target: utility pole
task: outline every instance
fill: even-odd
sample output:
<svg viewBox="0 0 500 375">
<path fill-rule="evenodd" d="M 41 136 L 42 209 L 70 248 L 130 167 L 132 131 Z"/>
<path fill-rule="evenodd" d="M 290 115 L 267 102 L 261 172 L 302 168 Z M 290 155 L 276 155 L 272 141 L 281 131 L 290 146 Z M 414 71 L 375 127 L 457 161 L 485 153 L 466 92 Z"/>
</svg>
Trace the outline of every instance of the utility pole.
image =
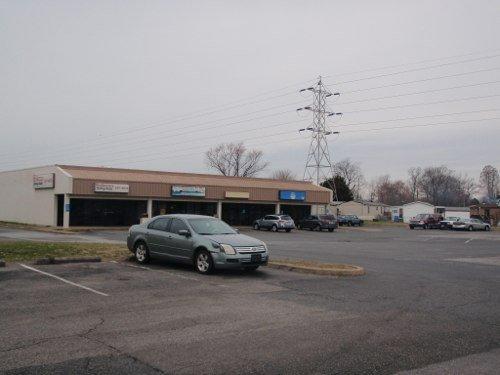
<svg viewBox="0 0 500 375">
<path fill-rule="evenodd" d="M 321 184 L 322 180 L 327 181 L 333 181 L 330 186 L 333 192 L 333 200 L 338 201 L 335 185 L 333 182 L 334 175 L 333 166 L 331 161 L 328 143 L 327 136 L 333 134 L 339 134 L 339 132 L 332 132 L 326 123 L 326 118 L 331 116 L 342 115 L 342 113 L 338 113 L 327 110 L 326 98 L 333 96 L 339 96 L 341 93 L 332 93 L 325 87 L 320 76 L 317 83 L 313 86 L 300 90 L 300 92 L 310 91 L 313 95 L 313 105 L 298 108 L 297 111 L 307 110 L 313 112 L 313 122 L 308 128 L 299 129 L 299 133 L 306 130 L 311 132 L 311 138 L 304 174 L 304 180 L 312 181 L 319 185 Z"/>
</svg>

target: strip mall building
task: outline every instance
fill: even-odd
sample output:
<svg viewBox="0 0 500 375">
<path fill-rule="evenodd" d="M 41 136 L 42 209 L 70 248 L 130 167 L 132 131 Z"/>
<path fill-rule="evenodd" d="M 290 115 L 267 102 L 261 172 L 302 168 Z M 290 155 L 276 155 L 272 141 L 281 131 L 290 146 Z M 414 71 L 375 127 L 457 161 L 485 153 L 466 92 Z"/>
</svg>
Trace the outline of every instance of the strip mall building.
<svg viewBox="0 0 500 375">
<path fill-rule="evenodd" d="M 331 191 L 308 182 L 296 181 L 279 181 L 270 179 L 231 177 L 216 175 L 92 167 L 61 165 L 54 165 L 0 173 L 0 221 L 67 227 L 74 226 L 128 226 L 139 222 L 141 217 L 151 217 L 162 214 L 175 213 L 187 213 L 217 216 L 232 225 L 251 225 L 254 220 L 267 214 L 282 213 L 287 214 L 298 220 L 310 214 L 312 208 L 314 212 L 326 210 L 331 200 Z"/>
</svg>

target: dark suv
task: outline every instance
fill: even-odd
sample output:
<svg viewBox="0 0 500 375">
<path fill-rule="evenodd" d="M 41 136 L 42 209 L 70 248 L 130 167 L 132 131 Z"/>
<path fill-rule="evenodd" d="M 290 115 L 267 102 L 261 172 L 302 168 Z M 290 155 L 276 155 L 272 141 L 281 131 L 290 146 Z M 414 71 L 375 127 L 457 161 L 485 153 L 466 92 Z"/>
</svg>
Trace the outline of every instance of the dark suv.
<svg viewBox="0 0 500 375">
<path fill-rule="evenodd" d="M 339 225 L 356 226 L 362 226 L 364 222 L 355 215 L 340 215 L 338 219 L 338 221 Z"/>
<path fill-rule="evenodd" d="M 410 218 L 409 227 L 411 230 L 417 227 L 421 227 L 423 229 L 441 228 L 441 222 L 443 219 L 442 215 L 438 214 L 418 214 L 418 215 L 411 219 Z"/>
<path fill-rule="evenodd" d="M 336 217 L 333 215 L 311 215 L 299 222 L 298 229 L 305 229 L 323 231 L 321 230 L 326 229 L 330 232 L 333 232 L 338 226 Z"/>
</svg>

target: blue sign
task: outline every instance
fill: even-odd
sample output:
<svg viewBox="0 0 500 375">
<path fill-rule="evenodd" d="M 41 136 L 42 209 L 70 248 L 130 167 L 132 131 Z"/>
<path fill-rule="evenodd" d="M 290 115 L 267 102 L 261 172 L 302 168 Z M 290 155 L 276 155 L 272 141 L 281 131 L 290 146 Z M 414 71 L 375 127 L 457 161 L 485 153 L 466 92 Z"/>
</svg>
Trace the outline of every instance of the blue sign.
<svg viewBox="0 0 500 375">
<path fill-rule="evenodd" d="M 65 212 L 70 212 L 70 204 L 68 203 L 66 205 L 65 203 L 64 209 L 65 207 Z"/>
<path fill-rule="evenodd" d="M 300 201 L 304 201 L 306 198 L 306 192 L 304 191 L 281 190 L 279 193 L 279 199 L 282 200 Z"/>
<path fill-rule="evenodd" d="M 174 185 L 171 189 L 171 195 L 174 196 L 181 196 L 200 197 L 205 197 L 205 187 L 189 186 L 182 186 Z"/>
</svg>

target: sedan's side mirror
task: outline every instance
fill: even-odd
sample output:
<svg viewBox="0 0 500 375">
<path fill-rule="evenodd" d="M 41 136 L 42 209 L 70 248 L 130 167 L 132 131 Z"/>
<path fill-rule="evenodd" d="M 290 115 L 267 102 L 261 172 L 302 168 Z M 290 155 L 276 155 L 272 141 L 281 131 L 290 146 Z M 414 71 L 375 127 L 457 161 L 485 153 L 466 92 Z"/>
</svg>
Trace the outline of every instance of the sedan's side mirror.
<svg viewBox="0 0 500 375">
<path fill-rule="evenodd" d="M 189 237 L 190 237 L 191 234 L 189 230 L 183 229 L 182 229 L 178 231 L 178 234 L 182 236 Z"/>
</svg>

